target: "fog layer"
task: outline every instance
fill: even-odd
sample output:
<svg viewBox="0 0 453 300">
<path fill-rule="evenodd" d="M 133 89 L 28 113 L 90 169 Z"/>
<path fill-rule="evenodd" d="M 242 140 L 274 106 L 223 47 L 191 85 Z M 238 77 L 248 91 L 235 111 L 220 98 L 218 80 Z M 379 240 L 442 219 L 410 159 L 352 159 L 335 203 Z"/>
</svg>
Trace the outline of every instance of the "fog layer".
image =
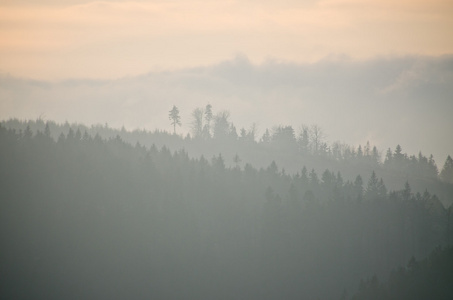
<svg viewBox="0 0 453 300">
<path fill-rule="evenodd" d="M 118 128 L 124 125 L 128 129 L 140 128 L 169 130 L 168 111 L 174 103 L 180 110 L 182 125 L 180 132 L 187 133 L 190 129 L 190 116 L 194 108 L 211 103 L 216 110 L 229 109 L 235 126 L 248 128 L 256 122 L 259 136 L 269 127 L 277 124 L 290 125 L 297 129 L 301 124 L 318 124 L 323 128 L 328 140 L 338 140 L 355 145 L 369 141 L 383 150 L 401 143 L 409 153 L 416 153 L 420 148 L 420 139 L 425 143 L 424 153 L 432 153 L 438 160 L 444 160 L 448 153 L 453 153 L 453 141 L 450 137 L 453 121 L 450 115 L 453 110 L 453 56 L 380 58 L 359 62 L 346 59 L 328 59 L 312 64 L 300 64 L 272 61 L 259 65 L 252 65 L 245 56 L 239 56 L 232 60 L 209 66 L 164 72 L 152 72 L 141 76 L 102 81 L 76 79 L 56 82 L 39 81 L 2 75 L 0 79 L 0 119 L 14 117 L 29 119 L 43 118 L 63 122 L 67 120 L 81 122 L 86 124 L 105 123 Z"/>
</svg>

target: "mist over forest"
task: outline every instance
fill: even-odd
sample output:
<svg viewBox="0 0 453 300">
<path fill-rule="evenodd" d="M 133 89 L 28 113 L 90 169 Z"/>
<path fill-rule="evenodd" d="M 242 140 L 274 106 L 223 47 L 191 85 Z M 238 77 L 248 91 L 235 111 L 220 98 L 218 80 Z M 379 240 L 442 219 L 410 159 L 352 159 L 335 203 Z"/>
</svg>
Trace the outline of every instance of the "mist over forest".
<svg viewBox="0 0 453 300">
<path fill-rule="evenodd" d="M 157 128 L 171 131 L 168 119 L 169 106 L 176 105 L 180 110 L 182 126 L 177 131 L 186 134 L 190 132 L 193 109 L 210 103 L 216 113 L 227 110 L 238 131 L 243 127 L 248 130 L 255 124 L 257 135 L 262 136 L 267 128 L 291 125 L 297 133 L 302 125 L 316 124 L 322 128 L 329 143 L 338 141 L 353 145 L 365 145 L 367 141 L 384 151 L 400 144 L 405 152 L 417 155 L 420 150 L 426 155 L 433 154 L 438 164 L 443 163 L 448 155 L 453 154 L 453 141 L 451 137 L 453 102 L 453 55 L 433 56 L 383 56 L 365 60 L 354 60 L 347 57 L 330 57 L 311 63 L 297 63 L 283 60 L 271 59 L 259 64 L 252 62 L 246 55 L 239 55 L 234 58 L 203 66 L 150 72 L 139 75 L 112 79 L 93 79 L 81 78 L 48 80 L 20 77 L 0 72 L 0 119 L 18 118 L 24 120 L 41 118 L 61 123 L 79 122 L 88 126 L 107 123 L 110 127 L 119 128 L 123 126 L 128 130 L 141 129 L 153 131 Z"/>
<path fill-rule="evenodd" d="M 449 156 L 441 160 L 422 152 L 406 153 L 403 144 L 387 149 L 380 149 L 369 142 L 357 145 L 326 141 L 324 129 L 317 124 L 308 124 L 296 130 L 290 125 L 275 125 L 258 135 L 255 127 L 236 128 L 230 112 L 207 104 L 191 108 L 188 133 L 181 133 L 181 113 L 176 105 L 169 107 L 168 120 L 172 131 L 116 129 L 108 126 L 61 123 L 43 119 L 31 120 L 8 119 L 0 122 L 0 212 L 2 248 L 0 266 L 2 270 L 1 293 L 6 299 L 315 299 L 450 299 L 453 295 L 453 159 Z"/>
<path fill-rule="evenodd" d="M 0 2 L 0 300 L 122 299 L 191 300 L 205 299 L 284 300 L 453 300 L 453 1 L 331 0 L 240 1 L 180 0 L 17 0 Z"/>
</svg>

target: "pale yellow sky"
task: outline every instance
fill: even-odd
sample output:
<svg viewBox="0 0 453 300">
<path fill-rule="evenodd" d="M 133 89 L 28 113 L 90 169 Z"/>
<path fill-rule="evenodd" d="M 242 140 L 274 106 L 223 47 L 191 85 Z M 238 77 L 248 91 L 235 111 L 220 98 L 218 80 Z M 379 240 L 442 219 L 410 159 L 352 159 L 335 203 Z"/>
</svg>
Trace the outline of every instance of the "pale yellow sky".
<svg viewBox="0 0 453 300">
<path fill-rule="evenodd" d="M 160 70 L 210 64 L 230 58 L 239 53 L 247 55 L 253 63 L 269 59 L 298 62 L 313 62 L 328 56 L 345 56 L 355 59 L 365 59 L 380 56 L 415 54 L 438 55 L 453 52 L 453 1 L 447 0 L 422 1 L 352 0 L 300 1 L 259 1 L 252 0 L 234 1 L 197 1 L 187 0 L 165 1 L 75 1 L 56 1 L 0 1 L 0 73 L 42 79 L 83 78 L 113 78 L 139 74 L 154 70 Z"/>
</svg>

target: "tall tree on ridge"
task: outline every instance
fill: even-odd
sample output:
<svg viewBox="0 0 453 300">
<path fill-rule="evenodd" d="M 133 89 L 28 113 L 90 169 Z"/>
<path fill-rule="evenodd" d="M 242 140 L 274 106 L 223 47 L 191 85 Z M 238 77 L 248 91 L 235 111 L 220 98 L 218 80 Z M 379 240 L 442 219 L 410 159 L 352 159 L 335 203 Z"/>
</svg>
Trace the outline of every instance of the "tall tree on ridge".
<svg viewBox="0 0 453 300">
<path fill-rule="evenodd" d="M 312 125 L 311 128 L 311 139 L 313 147 L 314 154 L 318 154 L 320 146 L 322 143 L 325 136 L 320 126 L 316 125 Z"/>
<path fill-rule="evenodd" d="M 216 139 L 223 139 L 227 137 L 230 132 L 230 124 L 229 120 L 230 114 L 228 111 L 222 111 L 215 116 L 214 119 L 213 137 Z"/>
<path fill-rule="evenodd" d="M 203 129 L 204 130 L 204 134 L 207 138 L 211 137 L 211 121 L 213 118 L 212 108 L 211 104 L 207 104 L 204 111 L 205 120 L 206 122 Z"/>
<path fill-rule="evenodd" d="M 204 112 L 202 108 L 196 108 L 192 113 L 193 121 L 192 119 L 191 125 L 192 129 L 193 137 L 198 137 L 202 136 L 204 128 L 203 125 L 203 118 Z"/>
<path fill-rule="evenodd" d="M 174 134 L 176 134 L 176 125 L 182 126 L 181 125 L 181 124 L 179 112 L 178 108 L 174 105 L 173 106 L 172 110 L 169 111 L 169 118 L 172 122 L 170 123 L 173 125 L 174 129 Z"/>
</svg>

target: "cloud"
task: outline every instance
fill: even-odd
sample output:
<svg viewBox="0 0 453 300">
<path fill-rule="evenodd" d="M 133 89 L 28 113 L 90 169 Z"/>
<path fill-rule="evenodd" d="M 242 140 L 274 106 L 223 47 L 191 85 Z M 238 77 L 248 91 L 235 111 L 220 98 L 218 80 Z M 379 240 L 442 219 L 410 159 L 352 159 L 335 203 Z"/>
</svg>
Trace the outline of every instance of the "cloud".
<svg viewBox="0 0 453 300">
<path fill-rule="evenodd" d="M 0 76 L 0 120 L 12 117 L 35 119 L 43 114 L 48 118 L 59 122 L 74 121 L 90 124 L 107 123 L 115 127 L 160 129 L 169 129 L 168 111 L 174 103 L 182 113 L 183 131 L 189 131 L 190 115 L 193 109 L 211 103 L 215 111 L 231 110 L 232 120 L 238 128 L 248 128 L 254 122 L 258 124 L 259 134 L 275 125 L 292 125 L 297 130 L 301 124 L 318 124 L 325 130 L 330 141 L 340 140 L 351 144 L 366 143 L 367 139 L 384 149 L 401 144 L 408 153 L 417 153 L 421 150 L 426 154 L 433 153 L 438 160 L 443 160 L 446 155 L 453 153 L 453 142 L 450 137 L 453 124 L 451 113 L 453 109 L 453 56 L 430 57 L 422 56 L 386 57 L 360 61 L 343 58 L 327 59 L 314 63 L 295 63 L 270 60 L 260 64 L 253 63 L 243 54 L 233 59 L 207 66 L 149 73 L 112 80 L 86 80 L 42 81 L 20 79 L 6 75 Z"/>
</svg>

